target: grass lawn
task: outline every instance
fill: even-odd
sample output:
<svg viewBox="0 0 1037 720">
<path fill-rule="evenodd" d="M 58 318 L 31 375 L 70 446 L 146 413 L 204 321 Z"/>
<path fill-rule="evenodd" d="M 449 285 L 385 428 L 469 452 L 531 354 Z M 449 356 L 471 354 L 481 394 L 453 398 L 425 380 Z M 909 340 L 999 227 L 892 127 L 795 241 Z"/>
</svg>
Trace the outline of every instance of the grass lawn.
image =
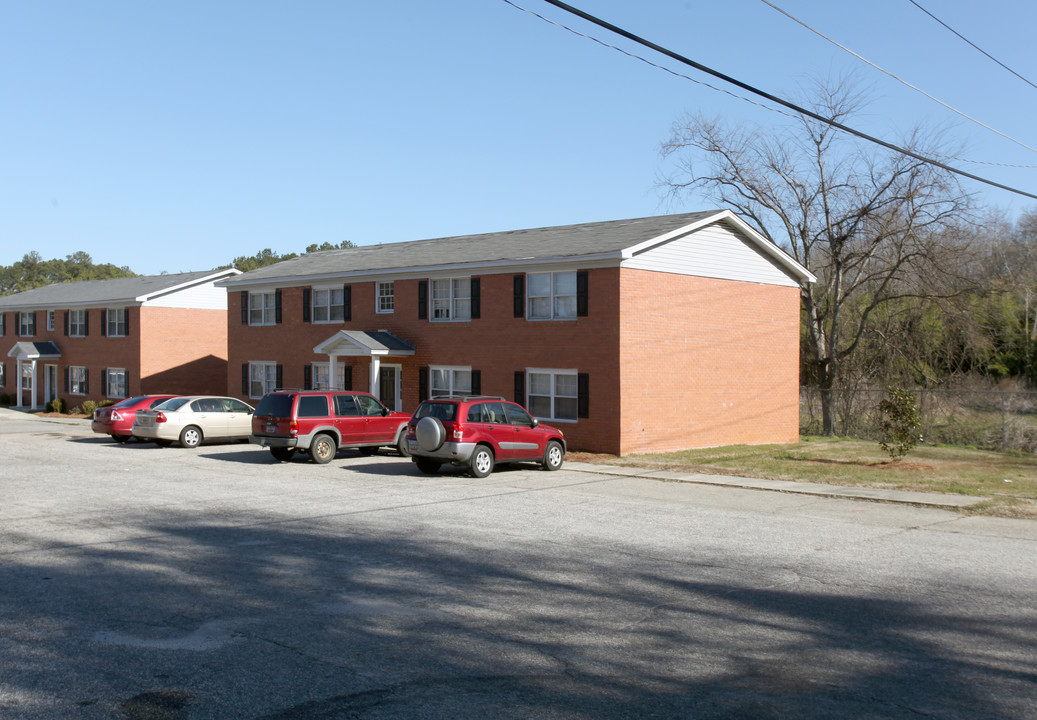
<svg viewBox="0 0 1037 720">
<path fill-rule="evenodd" d="M 673 470 L 842 485 L 986 496 L 991 500 L 970 508 L 969 513 L 1037 519 L 1037 454 L 1003 453 L 948 446 L 918 446 L 899 462 L 892 462 L 876 442 L 847 439 L 804 437 L 799 443 L 787 445 L 734 446 L 625 457 L 571 455 L 569 459 L 623 465 L 631 465 Z"/>
</svg>

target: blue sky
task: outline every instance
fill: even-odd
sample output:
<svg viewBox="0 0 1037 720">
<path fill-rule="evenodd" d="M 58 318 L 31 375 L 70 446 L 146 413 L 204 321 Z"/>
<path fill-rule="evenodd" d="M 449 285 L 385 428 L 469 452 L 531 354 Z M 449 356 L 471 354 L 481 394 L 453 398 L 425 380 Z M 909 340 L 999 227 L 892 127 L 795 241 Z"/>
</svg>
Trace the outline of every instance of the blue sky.
<svg viewBox="0 0 1037 720">
<path fill-rule="evenodd" d="M 693 211 L 714 206 L 700 197 L 669 203 L 656 185 L 666 166 L 658 150 L 675 120 L 688 111 L 735 123 L 784 123 L 781 116 L 602 47 L 497 0 L 264 1 L 170 2 L 47 0 L 36 2 L 0 0 L 0 265 L 11 265 L 32 249 L 48 259 L 86 250 L 97 263 L 113 263 L 143 274 L 209 269 L 268 247 L 278 253 L 299 252 L 312 243 L 376 243 Z M 875 70 L 757 0 L 647 0 L 573 0 L 572 5 L 772 94 L 798 99 L 812 77 L 855 71 L 872 101 L 853 125 L 895 143 L 916 124 L 925 124 L 963 147 L 962 158 L 1003 165 L 953 163 L 970 172 L 1037 194 L 1037 169 L 1004 165 L 1037 166 L 1037 153 L 964 119 Z M 828 0 L 772 0 L 787 12 L 957 109 L 1027 145 L 1037 147 L 1037 90 L 989 60 L 905 0 L 835 3 Z M 921 5 L 1015 71 L 1037 84 L 1037 57 L 1032 50 L 1037 4 L 1011 1 L 918 0 Z M 724 89 L 734 88 L 622 40 L 540 0 L 514 0 L 523 7 Z M 1037 201 L 967 181 L 967 187 L 1012 217 L 1037 206 Z"/>
</svg>

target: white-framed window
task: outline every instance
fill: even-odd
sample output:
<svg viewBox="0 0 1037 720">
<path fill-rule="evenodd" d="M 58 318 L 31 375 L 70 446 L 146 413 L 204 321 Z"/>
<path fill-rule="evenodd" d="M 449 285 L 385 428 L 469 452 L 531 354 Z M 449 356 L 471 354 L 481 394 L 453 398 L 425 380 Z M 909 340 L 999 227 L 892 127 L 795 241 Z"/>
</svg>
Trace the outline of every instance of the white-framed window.
<svg viewBox="0 0 1037 720">
<path fill-rule="evenodd" d="M 108 337 L 123 337 L 127 335 L 128 321 L 128 310 L 125 308 L 108 308 L 106 312 L 106 333 Z"/>
<path fill-rule="evenodd" d="M 275 325 L 276 321 L 276 293 L 272 291 L 268 292 L 249 292 L 249 326 Z"/>
<path fill-rule="evenodd" d="M 55 329 L 55 311 L 50 309 L 47 313 L 47 330 L 52 333 Z"/>
<path fill-rule="evenodd" d="M 337 369 L 336 378 L 336 382 L 333 388 L 330 382 L 330 363 L 314 363 L 312 366 L 312 375 L 311 379 L 312 389 L 318 390 L 335 389 L 345 389 L 345 365 L 341 363 L 336 363 Z"/>
<path fill-rule="evenodd" d="M 126 398 L 128 395 L 128 379 L 126 370 L 121 368 L 108 368 L 106 371 L 106 386 L 105 393 L 107 398 Z"/>
<path fill-rule="evenodd" d="M 547 420 L 566 421 L 574 421 L 578 420 L 579 398 L 579 385 L 577 370 L 532 369 L 527 371 L 527 408 L 535 417 Z"/>
<path fill-rule="evenodd" d="M 390 281 L 388 282 L 376 282 L 376 313 L 394 313 L 394 282 Z"/>
<path fill-rule="evenodd" d="M 430 397 L 450 395 L 470 395 L 472 391 L 472 371 L 470 367 L 432 366 L 430 370 Z"/>
<path fill-rule="evenodd" d="M 577 271 L 565 272 L 531 273 L 527 275 L 527 319 L 574 319 L 577 315 Z"/>
<path fill-rule="evenodd" d="M 261 398 L 267 393 L 276 389 L 277 373 L 277 364 L 274 362 L 250 362 L 249 373 L 250 382 L 249 385 L 249 394 L 251 398 Z"/>
<path fill-rule="evenodd" d="M 33 389 L 33 373 L 32 366 L 28 364 L 24 364 L 22 367 L 20 382 L 20 386 L 22 390 L 31 393 Z"/>
<path fill-rule="evenodd" d="M 22 311 L 18 313 L 19 320 L 18 335 L 22 337 L 32 337 L 35 333 L 35 312 L 26 312 Z"/>
<path fill-rule="evenodd" d="M 87 310 L 71 310 L 69 313 L 69 336 L 74 337 L 85 337 L 87 334 Z"/>
<path fill-rule="evenodd" d="M 435 321 L 465 321 L 471 319 L 471 278 L 434 279 L 431 284 L 431 319 Z"/>
<path fill-rule="evenodd" d="M 330 322 L 342 322 L 344 318 L 344 291 L 342 287 L 337 288 L 313 289 L 311 295 L 312 319 L 313 323 Z"/>
<path fill-rule="evenodd" d="M 4 362 L 0 362 L 0 387 L 6 387 L 6 366 Z"/>
<path fill-rule="evenodd" d="M 88 380 L 87 368 L 80 366 L 73 366 L 69 368 L 69 392 L 74 395 L 86 395 L 88 391 L 87 379 Z"/>
</svg>

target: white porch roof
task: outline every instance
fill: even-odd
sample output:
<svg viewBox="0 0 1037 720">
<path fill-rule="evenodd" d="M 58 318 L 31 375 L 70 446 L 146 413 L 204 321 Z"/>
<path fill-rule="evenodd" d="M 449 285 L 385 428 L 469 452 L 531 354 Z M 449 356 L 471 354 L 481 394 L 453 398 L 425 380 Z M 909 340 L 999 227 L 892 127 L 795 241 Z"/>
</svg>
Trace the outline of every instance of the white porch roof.
<svg viewBox="0 0 1037 720">
<path fill-rule="evenodd" d="M 353 356 L 414 356 L 416 347 L 387 331 L 366 331 L 340 330 L 313 348 L 315 353 L 340 357 Z"/>
<path fill-rule="evenodd" d="M 8 353 L 8 357 L 14 358 L 20 360 L 35 360 L 43 358 L 56 358 L 61 357 L 61 352 L 57 345 L 52 342 L 34 342 L 24 341 L 15 343 L 15 344 Z"/>
</svg>

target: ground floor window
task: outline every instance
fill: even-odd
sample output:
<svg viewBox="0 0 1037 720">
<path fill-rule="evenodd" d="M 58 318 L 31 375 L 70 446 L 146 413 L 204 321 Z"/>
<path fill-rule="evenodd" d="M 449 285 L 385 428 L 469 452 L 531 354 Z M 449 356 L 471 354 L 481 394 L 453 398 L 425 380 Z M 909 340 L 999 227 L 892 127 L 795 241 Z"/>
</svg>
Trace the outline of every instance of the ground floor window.
<svg viewBox="0 0 1037 720">
<path fill-rule="evenodd" d="M 33 368 L 31 364 L 23 364 L 21 371 L 21 384 L 20 386 L 23 391 L 32 392 L 33 388 Z"/>
<path fill-rule="evenodd" d="M 106 397 L 111 398 L 124 398 L 128 396 L 128 381 L 126 369 L 112 368 L 106 369 Z"/>
<path fill-rule="evenodd" d="M 6 387 L 6 367 L 4 363 L 0 362 L 0 387 Z"/>
<path fill-rule="evenodd" d="M 249 372 L 249 396 L 252 398 L 260 398 L 276 389 L 277 381 L 277 367 L 276 363 L 270 362 L 251 362 Z"/>
<path fill-rule="evenodd" d="M 331 389 L 347 389 L 345 381 L 345 372 L 346 366 L 341 363 L 336 363 L 336 379 L 333 387 L 330 378 L 330 363 L 314 363 L 312 367 L 312 389 L 318 390 Z"/>
<path fill-rule="evenodd" d="M 80 366 L 74 366 L 69 368 L 69 393 L 76 395 L 84 395 L 88 393 L 88 373 L 87 368 Z"/>
<path fill-rule="evenodd" d="M 452 395 L 468 395 L 472 393 L 472 371 L 470 367 L 430 367 L 430 397 Z"/>
<path fill-rule="evenodd" d="M 527 371 L 527 407 L 535 417 L 550 420 L 565 420 L 574 421 L 578 420 L 579 402 L 579 388 L 578 373 L 574 370 L 538 370 Z"/>
</svg>

